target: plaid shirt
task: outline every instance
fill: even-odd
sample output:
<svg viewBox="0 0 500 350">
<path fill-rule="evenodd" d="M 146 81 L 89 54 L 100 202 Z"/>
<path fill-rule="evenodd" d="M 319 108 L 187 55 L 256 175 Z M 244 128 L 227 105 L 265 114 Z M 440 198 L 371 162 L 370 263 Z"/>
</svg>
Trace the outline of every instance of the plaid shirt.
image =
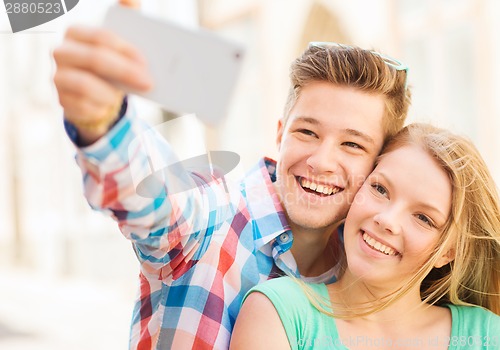
<svg viewBox="0 0 500 350">
<path fill-rule="evenodd" d="M 282 208 L 272 184 L 275 176 L 275 161 L 264 159 L 239 183 L 229 183 L 212 171 L 185 171 L 174 165 L 178 161 L 166 140 L 134 115 L 131 109 L 103 138 L 92 145 L 77 150 L 77 162 L 83 173 L 85 196 L 94 209 L 107 212 L 117 221 L 124 236 L 131 240 L 141 266 L 140 279 L 140 294 L 133 312 L 130 349 L 228 349 L 232 329 L 244 295 L 254 285 L 287 272 L 297 276 L 298 271 L 290 249 L 293 239 Z M 67 128 L 69 136 L 75 141 L 75 135 Z"/>
</svg>

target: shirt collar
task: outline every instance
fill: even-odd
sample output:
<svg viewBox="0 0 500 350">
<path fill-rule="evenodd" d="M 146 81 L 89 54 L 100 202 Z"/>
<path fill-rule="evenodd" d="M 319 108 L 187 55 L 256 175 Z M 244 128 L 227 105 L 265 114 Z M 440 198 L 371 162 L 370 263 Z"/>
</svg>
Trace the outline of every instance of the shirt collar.
<svg viewBox="0 0 500 350">
<path fill-rule="evenodd" d="M 259 162 L 245 177 L 243 184 L 246 195 L 249 210 L 256 226 L 255 233 L 255 247 L 259 249 L 270 242 L 281 234 L 290 230 L 284 211 L 274 187 L 273 182 L 276 178 L 276 161 L 269 158 L 262 158 Z"/>
</svg>

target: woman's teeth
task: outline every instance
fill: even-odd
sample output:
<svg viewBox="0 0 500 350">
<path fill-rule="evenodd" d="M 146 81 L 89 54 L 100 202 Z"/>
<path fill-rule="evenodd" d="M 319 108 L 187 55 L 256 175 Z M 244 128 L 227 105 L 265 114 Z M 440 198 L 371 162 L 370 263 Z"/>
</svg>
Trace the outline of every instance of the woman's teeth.
<svg viewBox="0 0 500 350">
<path fill-rule="evenodd" d="M 377 241 L 364 232 L 363 235 L 363 240 L 373 249 L 381 252 L 385 254 L 390 256 L 394 256 L 398 254 L 395 250 Z"/>
</svg>

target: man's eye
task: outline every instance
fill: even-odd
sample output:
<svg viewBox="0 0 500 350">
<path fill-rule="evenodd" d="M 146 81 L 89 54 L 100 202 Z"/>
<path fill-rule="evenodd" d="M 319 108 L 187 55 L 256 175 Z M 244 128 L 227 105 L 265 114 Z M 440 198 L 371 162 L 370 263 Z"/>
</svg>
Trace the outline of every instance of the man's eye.
<svg viewBox="0 0 500 350">
<path fill-rule="evenodd" d="M 349 147 L 361 149 L 365 149 L 362 146 L 356 143 L 352 142 L 344 142 L 343 145 L 345 145 Z"/>
<path fill-rule="evenodd" d="M 316 135 L 313 131 L 306 129 L 300 129 L 296 131 L 305 135 L 312 136 L 316 136 Z"/>
</svg>

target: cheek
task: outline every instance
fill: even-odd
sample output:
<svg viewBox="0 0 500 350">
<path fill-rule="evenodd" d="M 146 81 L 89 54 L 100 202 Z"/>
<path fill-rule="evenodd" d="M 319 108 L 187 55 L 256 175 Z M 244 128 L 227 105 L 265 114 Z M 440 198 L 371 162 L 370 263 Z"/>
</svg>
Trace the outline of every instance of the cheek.
<svg viewBox="0 0 500 350">
<path fill-rule="evenodd" d="M 358 212 L 367 212 L 369 209 L 370 199 L 370 195 L 367 191 L 366 186 L 361 185 L 361 186 L 355 195 L 351 205 L 351 209 L 356 216 Z"/>
<path fill-rule="evenodd" d="M 294 149 L 294 148 L 292 140 L 288 137 L 285 137 L 279 145 L 279 152 L 282 156 L 293 152 L 290 151 Z"/>
<path fill-rule="evenodd" d="M 285 143 L 281 143 L 280 147 L 278 151 L 277 159 L 278 163 L 278 167 L 277 171 L 279 171 L 279 169 L 284 168 L 289 162 L 290 155 L 288 154 L 288 150 Z"/>
<path fill-rule="evenodd" d="M 348 164 L 349 168 L 349 174 L 351 185 L 355 192 L 359 190 L 364 183 L 366 179 L 373 169 L 374 159 L 371 157 L 368 158 L 360 159 L 355 162 L 351 160 Z"/>
<path fill-rule="evenodd" d="M 425 264 L 429 259 L 433 253 L 435 248 L 437 244 L 438 239 L 436 238 L 424 237 L 430 234 L 429 232 L 416 232 L 412 235 L 412 239 L 405 242 L 407 248 L 407 252 L 405 255 L 410 258 L 417 260 L 419 267 Z"/>
<path fill-rule="evenodd" d="M 375 215 L 378 210 L 379 210 L 376 204 L 371 199 L 371 194 L 367 192 L 366 186 L 363 186 L 354 197 L 346 218 L 345 226 L 345 230 L 350 233 L 356 233 L 361 227 L 365 223 L 372 219 Z"/>
<path fill-rule="evenodd" d="M 278 157 L 280 162 L 287 164 L 287 167 L 291 166 L 294 164 L 307 158 L 310 153 L 310 149 L 308 148 L 306 144 L 302 144 L 298 142 L 292 138 L 288 138 L 282 143 L 280 148 Z"/>
<path fill-rule="evenodd" d="M 347 215 L 345 225 L 346 230 L 350 232 L 358 226 L 360 222 L 363 218 L 367 216 L 366 204 L 365 195 L 360 190 L 357 195 L 355 195 Z"/>
</svg>

